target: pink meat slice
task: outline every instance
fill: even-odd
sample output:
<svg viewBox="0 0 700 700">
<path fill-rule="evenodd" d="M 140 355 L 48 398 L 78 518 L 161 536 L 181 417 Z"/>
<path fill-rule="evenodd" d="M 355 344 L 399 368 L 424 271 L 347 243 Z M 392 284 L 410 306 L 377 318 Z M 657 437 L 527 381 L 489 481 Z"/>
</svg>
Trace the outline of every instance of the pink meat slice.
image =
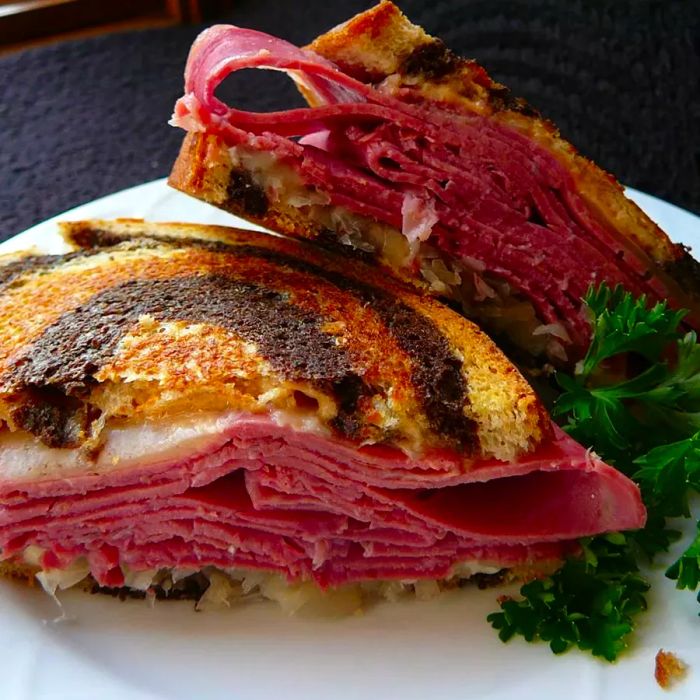
<svg viewBox="0 0 700 700">
<path fill-rule="evenodd" d="M 266 415 L 233 415 L 221 434 L 194 453 L 173 454 L 165 461 L 147 453 L 107 472 L 54 474 L 49 478 L 13 478 L 0 481 L 0 546 L 3 558 L 19 557 L 30 544 L 43 548 L 43 566 L 60 569 L 85 556 L 99 584 L 123 585 L 123 566 L 133 571 L 171 567 L 236 567 L 278 572 L 290 579 L 313 579 L 322 587 L 360 580 L 446 577 L 457 563 L 474 560 L 502 566 L 560 557 L 575 550 L 578 536 L 642 527 L 646 516 L 636 485 L 557 429 L 553 440 L 511 464 L 492 459 L 469 462 L 456 452 L 440 451 L 417 458 L 386 446 L 361 447 L 327 436 L 282 426 Z"/>
<path fill-rule="evenodd" d="M 203 131 L 220 136 L 227 144 L 272 153 L 299 174 L 304 183 L 327 194 L 331 203 L 396 227 L 410 238 L 416 232 L 452 257 L 479 261 L 484 270 L 503 280 L 530 301 L 542 322 L 562 324 L 569 339 L 565 341 L 570 359 L 582 355 L 590 339 L 589 323 L 581 312 L 581 299 L 592 282 L 620 283 L 636 295 L 645 293 L 655 300 L 669 298 L 671 304 L 679 305 L 660 280 L 649 276 L 645 256 L 630 243 L 597 222 L 577 192 L 569 174 L 552 155 L 513 130 L 475 114 L 451 115 L 437 107 L 387 92 L 354 79 L 314 53 L 260 32 L 221 24 L 204 31 L 191 48 L 185 74 L 185 95 L 177 102 L 172 123 L 190 131 Z M 315 107 L 265 113 L 253 113 L 229 107 L 215 96 L 216 87 L 232 72 L 251 68 L 282 70 L 314 97 Z M 418 200 L 427 203 L 422 211 L 414 206 Z"/>
</svg>

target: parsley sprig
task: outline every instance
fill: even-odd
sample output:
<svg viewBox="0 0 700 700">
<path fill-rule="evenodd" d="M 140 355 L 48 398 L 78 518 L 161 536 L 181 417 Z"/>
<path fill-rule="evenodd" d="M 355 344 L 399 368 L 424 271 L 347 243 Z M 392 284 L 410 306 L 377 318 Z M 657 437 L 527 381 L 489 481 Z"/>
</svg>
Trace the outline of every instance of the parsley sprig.
<svg viewBox="0 0 700 700">
<path fill-rule="evenodd" d="M 593 337 L 588 351 L 577 372 L 581 376 L 585 379 L 605 360 L 614 356 L 629 352 L 636 352 L 655 363 L 668 343 L 676 339 L 680 322 L 688 311 L 669 311 L 666 302 L 661 302 L 648 309 L 646 295 L 635 299 L 619 285 L 612 291 L 606 284 L 602 284 L 596 289 L 590 288 L 584 300 L 592 316 Z"/>
<path fill-rule="evenodd" d="M 665 517 L 691 517 L 688 499 L 690 491 L 700 492 L 700 431 L 684 440 L 656 447 L 635 460 L 635 464 L 640 467 L 632 476 L 639 485 L 648 509 Z"/>
<path fill-rule="evenodd" d="M 649 584 L 639 572 L 633 555 L 623 534 L 615 533 L 598 538 L 588 538 L 581 541 L 584 557 L 569 559 L 561 569 L 548 578 L 529 582 L 520 589 L 522 600 L 506 599 L 501 601 L 502 611 L 490 614 L 487 619 L 499 632 L 501 640 L 506 641 L 518 633 L 528 641 L 539 639 L 548 642 L 553 653 L 562 653 L 574 645 L 612 662 L 627 645 L 627 637 L 633 628 L 635 615 L 646 608 L 645 592 L 649 589 Z"/>
<path fill-rule="evenodd" d="M 566 419 L 564 428 L 580 442 L 638 482 L 649 515 L 645 528 L 627 534 L 615 533 L 581 540 L 583 557 L 568 559 L 560 570 L 549 577 L 522 585 L 519 599 L 505 598 L 500 601 L 501 610 L 487 617 L 504 642 L 517 634 L 529 641 L 545 640 L 556 654 L 575 646 L 613 662 L 627 646 L 636 615 L 646 609 L 645 593 L 650 585 L 639 571 L 639 557 L 651 558 L 667 550 L 680 533 L 668 527 L 667 518 L 690 517 L 688 493 L 700 491 L 700 348 L 695 333 L 683 333 L 680 324 L 687 312 L 669 309 L 665 302 L 649 305 L 645 296 L 635 298 L 619 286 L 612 290 L 604 284 L 590 289 L 584 300 L 591 314 L 592 343 L 573 376 L 559 373 L 557 379 L 562 391 L 553 413 Z M 666 573 L 679 587 L 694 590 L 700 586 L 700 521 L 697 537 Z"/>
<path fill-rule="evenodd" d="M 700 585 L 700 520 L 697 525 L 698 529 L 698 533 L 690 545 L 681 556 L 678 560 L 673 563 L 666 571 L 666 576 L 671 579 L 676 580 L 676 589 L 683 589 L 696 590 Z M 700 592 L 698 595 L 698 601 L 700 604 Z"/>
</svg>

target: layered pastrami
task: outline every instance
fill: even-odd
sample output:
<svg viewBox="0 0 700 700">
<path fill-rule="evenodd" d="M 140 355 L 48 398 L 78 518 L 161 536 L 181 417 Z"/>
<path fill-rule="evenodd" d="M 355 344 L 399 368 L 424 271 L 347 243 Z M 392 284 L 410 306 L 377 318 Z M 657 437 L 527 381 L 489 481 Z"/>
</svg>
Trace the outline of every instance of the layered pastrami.
<svg viewBox="0 0 700 700">
<path fill-rule="evenodd" d="M 507 329 L 514 314 L 523 327 L 515 343 L 538 348 L 560 362 L 579 358 L 588 346 L 590 328 L 580 303 L 591 283 L 621 284 L 636 295 L 644 293 L 654 300 L 668 298 L 672 305 L 684 306 L 677 287 L 634 241 L 600 220 L 578 192 L 571 174 L 554 155 L 528 137 L 489 117 L 421 98 L 409 90 L 393 89 L 389 79 L 377 87 L 354 79 L 317 55 L 261 33 L 231 26 L 216 26 L 202 33 L 191 49 L 185 76 L 185 94 L 176 105 L 173 123 L 191 132 L 203 132 L 223 140 L 238 167 L 242 166 L 271 201 L 295 206 L 346 241 L 359 231 L 366 240 L 370 221 L 402 233 L 409 253 L 401 263 L 421 271 L 430 282 L 435 278 L 437 291 L 447 292 L 478 317 L 494 320 L 491 329 Z M 229 107 L 215 96 L 216 87 L 232 72 L 250 67 L 288 72 L 314 107 L 267 113 L 253 113 Z M 257 153 L 271 156 L 258 170 L 251 165 Z M 387 248 L 385 240 L 374 250 L 380 254 Z M 279 178 L 279 173 L 294 174 L 294 180 Z M 437 268 L 431 267 L 436 256 L 441 260 Z"/>
<path fill-rule="evenodd" d="M 575 551 L 577 537 L 600 532 L 641 527 L 645 517 L 638 491 L 630 481 L 562 433 L 511 464 L 491 459 L 467 462 L 458 452 L 443 450 L 415 458 L 388 446 L 358 446 L 320 432 L 300 431 L 268 416 L 232 413 L 212 417 L 203 415 L 154 428 L 130 428 L 108 437 L 101 457 L 68 456 L 69 450 L 51 450 L 6 440 L 0 446 L 0 459 L 9 466 L 0 484 L 0 545 L 3 559 L 23 559 L 31 551 L 33 563 L 48 571 L 66 569 L 82 560 L 98 583 L 109 587 L 129 584 L 124 574 L 171 569 L 199 570 L 207 566 L 281 573 L 290 581 L 312 580 L 323 588 L 355 581 L 438 579 L 451 576 L 463 562 L 480 562 L 497 568 L 556 560 Z M 130 449 L 119 456 L 120 445 Z"/>
</svg>

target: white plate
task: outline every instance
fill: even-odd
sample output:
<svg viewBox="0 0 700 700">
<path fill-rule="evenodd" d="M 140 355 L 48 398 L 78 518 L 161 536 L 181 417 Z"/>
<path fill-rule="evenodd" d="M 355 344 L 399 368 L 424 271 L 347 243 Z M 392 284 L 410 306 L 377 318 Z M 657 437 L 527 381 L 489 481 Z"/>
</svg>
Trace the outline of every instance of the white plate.
<svg viewBox="0 0 700 700">
<path fill-rule="evenodd" d="M 261 603 L 214 613 L 194 613 L 190 603 L 159 603 L 152 609 L 143 601 L 125 601 L 70 592 L 61 596 L 73 622 L 46 623 L 58 614 L 53 603 L 40 591 L 0 581 L 0 699 L 5 700 L 125 700 L 194 700 L 200 698 L 309 700 L 475 698 L 494 700 L 564 698 L 574 700 L 669 698 L 653 680 L 654 657 L 660 647 L 674 651 L 691 666 L 691 676 L 670 695 L 674 700 L 700 698 L 700 620 L 694 595 L 686 591 L 676 592 L 660 566 L 651 573 L 654 585 L 650 597 L 650 612 L 641 617 L 633 651 L 613 666 L 575 651 L 554 658 L 547 646 L 515 640 L 504 646 L 485 620 L 499 591 L 467 588 L 430 601 L 379 605 L 361 616 L 334 621 L 286 617 L 273 603 Z M 173 191 L 161 179 L 100 199 L 36 226 L 0 246 L 0 253 L 35 245 L 55 253 L 62 249 L 54 227 L 56 219 L 129 216 L 155 220 L 239 224 L 240 220 Z M 630 191 L 630 195 L 675 239 L 700 248 L 700 218 L 645 194 Z"/>
</svg>

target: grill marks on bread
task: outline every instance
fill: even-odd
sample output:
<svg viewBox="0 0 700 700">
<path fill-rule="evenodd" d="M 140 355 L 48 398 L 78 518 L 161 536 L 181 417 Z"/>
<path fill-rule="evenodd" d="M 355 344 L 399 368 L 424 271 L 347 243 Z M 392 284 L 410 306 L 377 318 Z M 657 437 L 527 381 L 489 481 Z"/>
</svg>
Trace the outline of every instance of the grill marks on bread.
<svg viewBox="0 0 700 700">
<path fill-rule="evenodd" d="M 433 321 L 398 299 L 389 292 L 311 263 L 273 251 L 245 245 L 246 252 L 254 256 L 273 260 L 280 265 L 307 272 L 311 275 L 324 279 L 340 289 L 358 297 L 377 314 L 400 348 L 411 358 L 412 368 L 411 379 L 422 400 L 424 410 L 431 427 L 436 433 L 467 446 L 475 440 L 475 424 L 465 416 L 464 407 L 469 401 L 466 383 L 462 374 L 462 361 L 455 354 L 440 330 Z"/>
<path fill-rule="evenodd" d="M 355 277 L 342 274 L 330 267 L 273 248 L 247 243 L 232 245 L 219 240 L 180 238 L 164 233 L 157 236 L 158 240 L 177 246 L 191 246 L 224 252 L 240 257 L 253 257 L 306 274 L 311 278 L 323 279 L 334 287 L 357 297 L 377 315 L 402 351 L 411 358 L 412 367 L 411 376 L 413 385 L 421 398 L 429 425 L 437 433 L 463 445 L 471 445 L 475 439 L 476 425 L 465 414 L 465 406 L 469 401 L 467 384 L 462 374 L 462 362 L 434 322 L 426 316 L 400 300 L 387 290 L 362 282 Z M 115 245 L 128 239 L 99 229 L 92 240 L 84 227 L 78 230 L 78 235 L 70 234 L 72 240 L 94 241 L 91 245 Z M 144 235 L 150 232 L 145 227 Z"/>
<path fill-rule="evenodd" d="M 460 60 L 439 38 L 422 44 L 417 45 L 403 61 L 399 68 L 399 72 L 406 75 L 422 75 L 430 79 L 438 79 L 455 71 L 458 67 Z"/>
<path fill-rule="evenodd" d="M 234 280 L 219 273 L 151 280 L 132 280 L 107 289 L 91 298 L 88 302 L 63 315 L 42 334 L 25 357 L 18 361 L 10 376 L 12 380 L 22 384 L 38 386 L 53 382 L 69 394 L 79 396 L 89 389 L 99 368 L 113 355 L 121 338 L 144 315 L 159 321 L 181 321 L 212 324 L 232 331 L 240 337 L 257 345 L 262 353 L 284 377 L 332 383 L 344 380 L 353 371 L 347 355 L 321 327 L 324 320 L 294 305 L 287 294 Z"/>
<path fill-rule="evenodd" d="M 59 316 L 5 371 L 3 391 L 10 396 L 13 422 L 53 446 L 77 446 L 99 413 L 89 409 L 89 394 L 98 383 L 95 375 L 117 353 L 120 341 L 144 316 L 160 322 L 177 321 L 208 324 L 228 330 L 246 342 L 251 342 L 281 377 L 309 382 L 334 398 L 339 409 L 332 427 L 349 438 L 359 436 L 372 397 L 377 393 L 373 376 L 367 376 L 367 367 L 356 361 L 353 345 L 373 340 L 355 336 L 349 346 L 335 331 L 327 332 L 339 316 L 327 317 L 322 307 L 313 311 L 300 298 L 312 299 L 315 286 L 331 285 L 335 289 L 336 305 L 345 299 L 349 310 L 358 304 L 373 314 L 388 350 L 405 354 L 409 368 L 411 389 L 418 399 L 427 426 L 445 442 L 471 453 L 478 446 L 477 426 L 464 412 L 470 401 L 461 361 L 437 326 L 430 318 L 385 290 L 319 263 L 333 258 L 321 250 L 304 257 L 302 245 L 295 256 L 264 234 L 242 235 L 258 242 L 238 244 L 163 234 L 159 241 L 145 224 L 140 238 L 82 225 L 74 227 L 69 236 L 86 249 L 70 255 L 108 253 L 114 259 L 123 248 L 153 251 L 165 256 L 169 250 L 185 256 L 192 249 L 231 259 L 229 276 L 226 265 L 217 265 L 215 270 L 158 279 L 120 280 Z M 43 256 L 43 270 L 65 265 L 65 256 Z M 285 277 L 290 271 L 301 277 L 290 291 L 284 291 Z M 278 273 L 277 285 L 270 278 Z"/>
<path fill-rule="evenodd" d="M 19 359 L 6 377 L 6 382 L 26 393 L 27 403 L 49 405 L 57 392 L 66 397 L 62 405 L 71 404 L 70 398 L 85 398 L 96 383 L 95 374 L 115 353 L 120 340 L 144 315 L 159 321 L 181 321 L 211 324 L 231 331 L 246 341 L 255 343 L 260 352 L 282 376 L 290 379 L 311 381 L 324 390 L 334 394 L 350 384 L 359 387 L 350 399 L 343 397 L 342 410 L 352 414 L 357 407 L 357 399 L 365 390 L 362 380 L 353 370 L 346 352 L 335 343 L 335 338 L 320 330 L 325 320 L 294 305 L 286 294 L 233 280 L 222 275 L 198 275 L 156 280 L 132 280 L 104 290 L 79 307 L 64 314 L 44 331 L 25 356 Z M 17 423 L 52 446 L 74 446 L 77 441 L 78 431 L 66 429 L 66 411 L 26 411 L 23 404 L 15 414 Z"/>
<path fill-rule="evenodd" d="M 0 264 L 0 291 L 19 282 L 24 275 L 50 269 L 63 263 L 82 258 L 91 254 L 91 252 L 86 250 L 80 250 L 61 255 L 28 255 L 6 261 L 4 264 Z"/>
</svg>

